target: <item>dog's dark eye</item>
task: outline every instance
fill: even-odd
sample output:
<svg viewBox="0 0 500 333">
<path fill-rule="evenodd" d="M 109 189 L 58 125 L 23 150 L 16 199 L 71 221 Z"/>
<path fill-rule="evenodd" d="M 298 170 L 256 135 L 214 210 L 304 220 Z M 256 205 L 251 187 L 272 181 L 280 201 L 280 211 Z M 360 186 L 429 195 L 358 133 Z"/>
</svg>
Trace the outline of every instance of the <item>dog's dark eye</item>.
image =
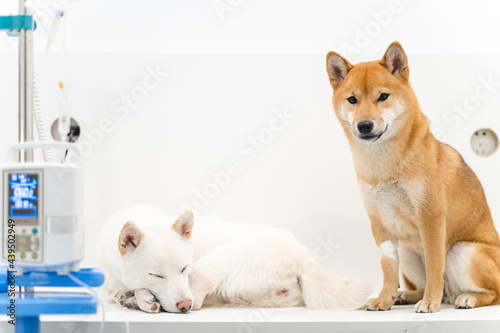
<svg viewBox="0 0 500 333">
<path fill-rule="evenodd" d="M 181 271 L 181 273 L 185 273 L 184 272 L 187 268 L 189 266 L 185 266 Z"/>
<path fill-rule="evenodd" d="M 350 104 L 356 104 L 357 102 L 357 101 L 356 97 L 352 96 L 347 99 Z"/>
<path fill-rule="evenodd" d="M 390 95 L 386 93 L 382 93 L 379 97 L 378 101 L 383 101 L 387 100 L 387 99 L 389 96 Z"/>
<path fill-rule="evenodd" d="M 160 275 L 152 273 L 149 273 L 149 275 L 159 278 L 163 279 L 164 277 Z"/>
</svg>

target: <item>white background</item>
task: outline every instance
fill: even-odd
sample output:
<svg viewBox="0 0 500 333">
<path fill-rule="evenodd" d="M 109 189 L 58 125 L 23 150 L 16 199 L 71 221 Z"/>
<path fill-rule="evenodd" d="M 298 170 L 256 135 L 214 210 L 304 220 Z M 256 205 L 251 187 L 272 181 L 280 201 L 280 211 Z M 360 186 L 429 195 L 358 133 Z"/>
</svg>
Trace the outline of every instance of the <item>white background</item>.
<svg viewBox="0 0 500 333">
<path fill-rule="evenodd" d="M 40 26 L 36 33 L 36 73 L 41 102 L 47 128 L 56 119 L 61 95 L 57 83 L 62 80 L 67 88 L 73 115 L 85 131 L 81 138 L 88 148 L 85 160 L 85 193 L 86 265 L 95 265 L 97 236 L 107 216 L 117 209 L 134 203 L 149 202 L 175 215 L 183 205 L 193 206 L 196 190 L 203 191 L 212 183 L 211 173 L 221 173 L 231 161 L 237 161 L 240 172 L 214 194 L 200 213 L 232 221 L 263 224 L 288 228 L 313 251 L 333 242 L 329 254 L 319 258 L 329 274 L 350 278 L 366 278 L 380 285 L 379 253 L 372 238 L 369 222 L 359 196 L 349 147 L 331 108 L 331 90 L 325 70 L 325 55 L 330 49 L 344 54 L 352 63 L 379 59 L 393 40 L 401 42 L 409 57 L 411 81 L 423 110 L 441 139 L 457 148 L 482 181 L 496 222 L 500 227 L 500 179 L 500 152 L 486 158 L 476 156 L 470 148 L 470 138 L 475 130 L 485 127 L 500 133 L 500 86 L 493 86 L 489 96 L 480 100 L 475 97 L 476 88 L 488 92 L 482 81 L 489 79 L 500 83 L 500 54 L 498 8 L 494 1 L 273 1 L 255 0 L 187 1 L 131 0 L 113 1 L 81 0 L 69 10 L 65 44 L 58 35 L 48 53 L 44 53 L 51 18 L 56 1 L 38 1 Z M 17 74 L 16 41 L 2 33 L 0 37 L 0 162 L 4 162 L 7 146 L 17 141 Z M 249 153 L 241 153 L 239 147 L 249 148 L 248 137 L 265 136 L 276 111 L 291 113 L 294 117 L 249 161 Z M 168 74 L 150 92 L 141 87 L 152 69 Z M 2 0 L 0 14 L 17 13 L 17 1 Z M 136 95 L 136 104 L 124 117 L 122 95 Z M 112 125 L 105 134 L 98 128 L 103 119 Z M 455 104 L 470 109 L 461 115 L 452 111 Z M 215 8 L 225 4 L 232 9 L 222 13 Z"/>
</svg>

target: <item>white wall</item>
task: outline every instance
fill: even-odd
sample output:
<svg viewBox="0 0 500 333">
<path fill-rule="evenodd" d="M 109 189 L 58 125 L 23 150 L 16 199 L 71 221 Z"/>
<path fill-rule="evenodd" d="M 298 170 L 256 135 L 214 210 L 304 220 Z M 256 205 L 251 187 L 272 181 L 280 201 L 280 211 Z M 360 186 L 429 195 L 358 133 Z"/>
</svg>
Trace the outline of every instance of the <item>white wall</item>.
<svg viewBox="0 0 500 333">
<path fill-rule="evenodd" d="M 120 207 L 139 202 L 150 202 L 176 214 L 183 205 L 202 207 L 193 202 L 197 190 L 202 191 L 213 182 L 211 175 L 237 163 L 239 172 L 201 209 L 201 213 L 233 221 L 266 224 L 288 228 L 313 250 L 333 242 L 330 255 L 320 258 L 331 275 L 373 279 L 376 284 L 380 283 L 379 255 L 358 192 L 349 148 L 331 107 L 331 90 L 325 71 L 325 55 L 328 50 L 336 50 L 346 55 L 353 63 L 380 58 L 390 42 L 400 40 L 409 56 L 412 83 L 424 112 L 444 141 L 458 149 L 483 182 L 496 223 L 500 227 L 500 181 L 496 173 L 500 168 L 500 152 L 484 159 L 475 155 L 469 147 L 470 136 L 477 128 L 488 127 L 500 134 L 500 86 L 494 84 L 488 97 L 475 100 L 476 89 L 487 91 L 484 80 L 500 82 L 499 43 L 493 43 L 500 28 L 493 2 L 451 1 L 404 1 L 394 4 L 389 1 L 141 1 L 89 1 L 81 1 L 70 11 L 65 56 L 60 53 L 63 44 L 57 39 L 48 55 L 43 55 L 47 35 L 41 27 L 37 32 L 36 74 L 47 127 L 56 118 L 59 98 L 58 83 L 62 79 L 68 88 L 73 114 L 87 134 L 82 140 L 86 147 L 86 265 L 95 265 L 95 239 L 106 216 Z M 1 93 L 0 162 L 4 161 L 6 147 L 17 140 L 17 63 L 12 40 L 1 34 L 0 39 L 0 88 Z M 270 142 L 260 145 L 254 157 L 249 149 L 251 138 L 259 135 Z M 213 5 L 222 2 L 236 4 L 221 19 Z M 0 4 L 0 14 L 16 10 L 16 0 Z M 121 96 L 131 94 L 142 100 L 127 107 Z M 282 123 L 273 119 L 285 110 L 294 117 Z M 38 0 L 44 18 L 52 2 Z M 150 78 L 152 70 L 167 73 L 156 80 Z M 454 105 L 463 105 L 464 115 L 453 112 Z M 369 32 L 372 36 L 363 41 L 359 29 Z M 109 124 L 105 134 L 99 127 L 103 121 Z M 271 141 L 268 128 L 275 127 Z M 385 17 L 380 25 L 374 17 Z M 150 90 L 141 89 L 145 81 Z"/>
</svg>

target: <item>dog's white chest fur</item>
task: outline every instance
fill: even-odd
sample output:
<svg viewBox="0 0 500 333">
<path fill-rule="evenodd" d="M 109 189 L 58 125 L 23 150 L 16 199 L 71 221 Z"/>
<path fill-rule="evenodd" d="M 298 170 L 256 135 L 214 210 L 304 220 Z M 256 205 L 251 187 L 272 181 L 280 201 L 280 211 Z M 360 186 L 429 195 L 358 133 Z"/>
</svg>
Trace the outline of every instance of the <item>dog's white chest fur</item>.
<svg viewBox="0 0 500 333">
<path fill-rule="evenodd" d="M 369 215 L 377 215 L 381 218 L 381 223 L 397 238 L 403 241 L 418 234 L 418 230 L 415 222 L 415 218 L 418 213 L 418 207 L 421 200 L 423 191 L 422 187 L 408 184 L 402 181 L 396 181 L 389 183 L 380 183 L 374 186 L 359 180 L 359 188 Z"/>
</svg>

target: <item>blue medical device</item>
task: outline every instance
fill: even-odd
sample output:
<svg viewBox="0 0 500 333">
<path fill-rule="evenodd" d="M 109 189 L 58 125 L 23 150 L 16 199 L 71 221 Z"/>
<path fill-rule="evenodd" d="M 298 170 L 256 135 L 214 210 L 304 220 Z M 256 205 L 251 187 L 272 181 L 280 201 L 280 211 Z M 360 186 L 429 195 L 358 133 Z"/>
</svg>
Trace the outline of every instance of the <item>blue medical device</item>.
<svg viewBox="0 0 500 333">
<path fill-rule="evenodd" d="M 0 237 L 2 241 L 0 260 L 4 264 L 0 268 L 0 306 L 9 323 L 15 325 L 15 333 L 34 333 L 40 330 L 39 316 L 43 314 L 89 314 L 97 312 L 97 299 L 95 294 L 56 291 L 46 292 L 35 290 L 36 287 L 96 287 L 103 284 L 104 276 L 101 270 L 92 268 L 79 269 L 79 264 L 83 257 L 82 189 L 81 166 L 69 163 L 57 163 L 49 161 L 42 163 L 33 163 L 33 149 L 45 149 L 52 148 L 68 150 L 77 150 L 76 144 L 56 142 L 33 142 L 33 32 L 35 25 L 28 4 L 29 0 L 19 0 L 20 15 L 0 17 L 0 30 L 7 30 L 9 35 L 17 35 L 19 40 L 19 144 L 10 147 L 7 163 L 0 168 Z"/>
</svg>

